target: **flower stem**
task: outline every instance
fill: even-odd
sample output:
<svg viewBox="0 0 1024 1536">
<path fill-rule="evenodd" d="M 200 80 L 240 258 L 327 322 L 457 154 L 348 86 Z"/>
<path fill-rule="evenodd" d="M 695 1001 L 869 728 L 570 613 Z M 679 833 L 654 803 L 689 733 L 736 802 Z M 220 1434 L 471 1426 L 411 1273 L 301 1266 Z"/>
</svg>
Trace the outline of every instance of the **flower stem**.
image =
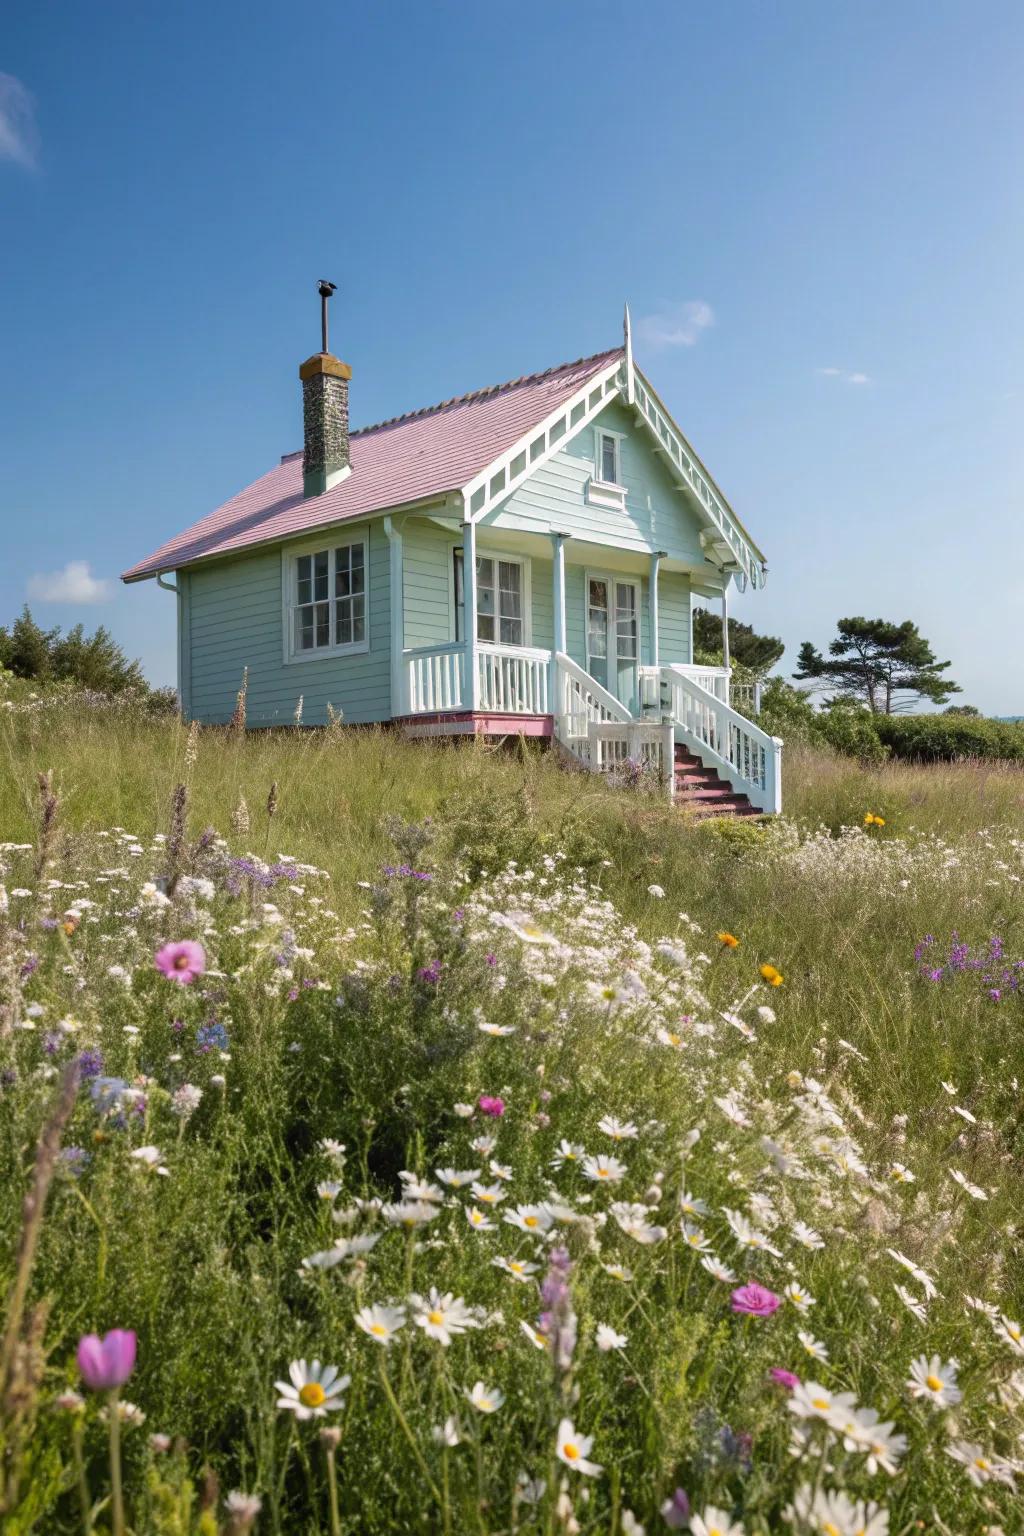
<svg viewBox="0 0 1024 1536">
<path fill-rule="evenodd" d="M 111 1493 L 112 1536 L 124 1536 L 124 1516 L 121 1459 L 119 1397 L 116 1387 L 109 1395 L 108 1402 Z"/>
<path fill-rule="evenodd" d="M 338 1496 L 335 1456 L 334 1447 L 327 1447 L 326 1451 L 330 1508 L 331 1536 L 341 1536 L 341 1525 Z"/>
<path fill-rule="evenodd" d="M 391 1386 L 383 1359 L 379 1362 L 381 1382 L 390 1406 L 408 1442 L 420 1469 L 436 1502 L 442 1504 L 441 1495 L 431 1475 L 421 1451 L 413 1435 L 409 1425 Z"/>
<path fill-rule="evenodd" d="M 83 1424 L 77 1419 L 72 1430 L 72 1450 L 83 1531 L 85 1536 L 92 1536 L 91 1501 L 86 1476 L 83 1452 Z"/>
</svg>

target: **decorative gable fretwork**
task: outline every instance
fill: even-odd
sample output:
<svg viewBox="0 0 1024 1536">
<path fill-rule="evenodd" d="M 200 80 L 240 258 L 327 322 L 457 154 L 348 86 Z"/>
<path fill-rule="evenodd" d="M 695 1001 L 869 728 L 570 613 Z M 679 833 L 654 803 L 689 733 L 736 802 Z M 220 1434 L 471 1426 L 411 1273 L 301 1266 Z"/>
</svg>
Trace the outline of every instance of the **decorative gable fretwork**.
<svg viewBox="0 0 1024 1536">
<path fill-rule="evenodd" d="M 704 514 L 712 524 L 714 531 L 702 541 L 717 563 L 727 567 L 731 564 L 756 588 L 764 585 L 766 574 L 764 560 L 706 474 L 692 450 L 639 371 L 634 369 L 634 408 L 655 439 L 655 447 L 665 458 L 676 475 L 676 482 L 680 489 L 689 490 L 697 499 Z"/>
</svg>

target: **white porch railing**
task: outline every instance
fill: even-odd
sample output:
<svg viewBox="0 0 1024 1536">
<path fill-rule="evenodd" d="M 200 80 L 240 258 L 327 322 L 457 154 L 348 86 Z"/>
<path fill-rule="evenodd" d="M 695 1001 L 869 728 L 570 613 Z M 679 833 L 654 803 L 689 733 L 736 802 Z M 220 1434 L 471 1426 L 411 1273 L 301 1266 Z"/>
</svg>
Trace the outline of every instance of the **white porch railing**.
<svg viewBox="0 0 1024 1536">
<path fill-rule="evenodd" d="M 547 650 L 480 643 L 476 650 L 478 683 L 476 709 L 501 713 L 550 714 L 549 683 L 551 653 Z M 410 649 L 403 652 L 405 695 L 400 714 L 424 714 L 463 711 L 473 707 L 466 685 L 466 647 L 461 641 L 444 645 Z"/>
<path fill-rule="evenodd" d="M 670 713 L 679 733 L 689 742 L 704 762 L 711 766 L 738 791 L 743 792 L 758 809 L 770 813 L 781 812 L 781 740 L 771 736 L 701 685 L 683 667 L 669 666 L 662 668 L 662 692 L 667 695 Z"/>
<path fill-rule="evenodd" d="M 465 647 L 462 642 L 455 642 L 447 645 L 417 648 L 405 651 L 405 699 L 399 713 L 406 714 L 434 713 L 464 709 Z"/>
<path fill-rule="evenodd" d="M 477 648 L 478 692 L 477 709 L 502 713 L 549 714 L 549 679 L 551 654 L 548 650 L 480 643 Z"/>
</svg>

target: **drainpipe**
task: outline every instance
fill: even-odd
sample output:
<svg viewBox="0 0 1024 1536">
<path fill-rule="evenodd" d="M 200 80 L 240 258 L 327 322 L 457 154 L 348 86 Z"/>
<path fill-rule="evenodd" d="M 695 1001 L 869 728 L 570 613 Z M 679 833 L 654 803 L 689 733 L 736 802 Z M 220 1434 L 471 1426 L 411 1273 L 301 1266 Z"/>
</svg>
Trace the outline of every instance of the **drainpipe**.
<svg viewBox="0 0 1024 1536">
<path fill-rule="evenodd" d="M 389 545 L 389 589 L 391 665 L 390 672 L 391 716 L 394 720 L 408 713 L 410 701 L 406 696 L 404 669 L 404 563 L 401 524 L 395 522 L 390 514 L 383 518 L 384 529 Z"/>
</svg>

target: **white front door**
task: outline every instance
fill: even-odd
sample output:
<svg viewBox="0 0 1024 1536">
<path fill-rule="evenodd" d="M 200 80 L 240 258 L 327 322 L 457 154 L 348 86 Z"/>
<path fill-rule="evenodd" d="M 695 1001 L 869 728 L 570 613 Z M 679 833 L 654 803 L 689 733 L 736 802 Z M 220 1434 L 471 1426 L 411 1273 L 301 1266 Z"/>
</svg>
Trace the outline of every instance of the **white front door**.
<svg viewBox="0 0 1024 1536">
<path fill-rule="evenodd" d="M 587 671 L 634 714 L 639 714 L 639 584 L 634 581 L 596 575 L 587 575 Z"/>
</svg>

